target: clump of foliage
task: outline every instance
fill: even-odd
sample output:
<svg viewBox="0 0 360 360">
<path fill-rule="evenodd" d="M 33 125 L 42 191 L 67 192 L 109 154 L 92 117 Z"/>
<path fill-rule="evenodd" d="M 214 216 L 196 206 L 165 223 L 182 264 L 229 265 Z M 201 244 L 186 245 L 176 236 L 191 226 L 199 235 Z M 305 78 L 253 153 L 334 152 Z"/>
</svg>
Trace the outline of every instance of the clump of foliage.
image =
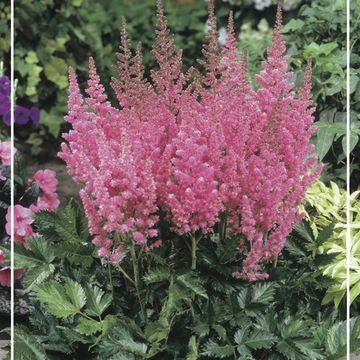
<svg viewBox="0 0 360 360">
<path fill-rule="evenodd" d="M 336 281 L 328 290 L 323 302 L 324 304 L 333 301 L 337 307 L 346 295 L 347 277 L 347 264 L 346 253 L 347 243 L 346 239 L 347 235 L 347 227 L 346 206 L 347 194 L 345 190 L 339 188 L 335 183 L 331 182 L 329 187 L 319 181 L 308 190 L 306 197 L 307 208 L 306 215 L 310 228 L 304 229 L 303 236 L 317 239 L 318 249 L 313 250 L 321 253 L 325 253 L 329 255 L 328 262 L 321 267 L 323 275 L 330 277 Z M 350 234 L 351 238 L 350 261 L 350 303 L 354 302 L 358 297 L 360 293 L 360 255 L 359 251 L 360 241 L 360 233 L 359 229 L 360 219 L 360 211 L 359 190 L 350 195 Z"/>
<path fill-rule="evenodd" d="M 321 257 L 310 249 L 318 246 L 313 238 L 300 238 L 295 231 L 274 267 L 269 267 L 270 281 L 247 283 L 234 279 L 231 275 L 239 262 L 236 239 L 229 237 L 225 239 L 215 236 L 200 244 L 197 271 L 190 270 L 189 250 L 184 242 L 173 234 L 168 234 L 162 247 L 141 254 L 137 258 L 139 265 L 138 283 L 135 287 L 135 270 L 130 257 L 125 256 L 122 264 L 114 267 L 98 256 L 91 245 L 86 217 L 82 209 L 72 200 L 60 214 L 44 212 L 36 213 L 34 226 L 42 236 L 28 239 L 29 249 L 15 243 L 15 263 L 28 269 L 24 281 L 35 293 L 27 326 L 16 326 L 15 359 L 25 354 L 33 359 L 169 359 L 310 359 L 336 359 L 346 353 L 346 324 L 339 319 L 345 316 L 345 307 L 339 313 L 333 311 L 332 305 L 322 306 L 321 302 L 329 281 L 315 273 Z M 360 320 L 353 318 L 351 322 L 352 332 L 352 352 L 359 348 Z"/>
</svg>

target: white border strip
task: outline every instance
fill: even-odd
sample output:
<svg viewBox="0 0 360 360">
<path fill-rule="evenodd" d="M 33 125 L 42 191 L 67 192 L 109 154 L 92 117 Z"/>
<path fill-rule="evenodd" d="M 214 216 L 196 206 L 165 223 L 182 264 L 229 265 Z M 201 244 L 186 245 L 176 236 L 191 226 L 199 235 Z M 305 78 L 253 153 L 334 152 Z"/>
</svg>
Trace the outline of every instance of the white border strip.
<svg viewBox="0 0 360 360">
<path fill-rule="evenodd" d="M 350 274 L 350 263 L 351 245 L 350 218 L 350 0 L 347 0 L 346 3 L 346 107 L 347 111 L 346 116 L 346 126 L 347 130 L 346 135 L 346 151 L 347 157 L 346 164 L 347 168 L 346 173 L 347 189 L 346 210 L 347 226 L 346 241 L 347 249 L 346 254 L 347 262 L 347 282 L 346 297 L 347 301 L 346 312 L 347 318 L 346 327 L 347 349 L 347 360 L 350 360 L 350 351 L 351 347 L 350 340 Z"/>
<path fill-rule="evenodd" d="M 11 318 L 10 322 L 11 330 L 10 329 L 11 337 L 11 342 L 10 346 L 11 357 L 10 355 L 11 360 L 14 360 L 14 327 L 15 323 L 14 318 L 14 302 L 15 298 L 14 289 L 14 227 L 14 100 L 15 96 L 14 91 L 15 91 L 14 86 L 14 0 L 10 0 L 11 2 L 11 33 L 10 66 L 11 72 L 10 76 L 11 80 L 11 237 L 10 241 L 11 247 L 11 286 L 10 290 L 11 294 L 11 307 L 10 305 L 11 313 Z"/>
</svg>

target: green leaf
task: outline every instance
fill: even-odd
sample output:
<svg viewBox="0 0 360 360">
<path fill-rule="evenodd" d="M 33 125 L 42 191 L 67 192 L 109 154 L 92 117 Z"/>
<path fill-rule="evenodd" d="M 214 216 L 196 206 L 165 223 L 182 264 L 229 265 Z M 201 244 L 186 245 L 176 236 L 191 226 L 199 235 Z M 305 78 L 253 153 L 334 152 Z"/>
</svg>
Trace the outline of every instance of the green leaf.
<svg viewBox="0 0 360 360">
<path fill-rule="evenodd" d="M 66 88 L 68 84 L 67 75 L 68 70 L 68 66 L 65 61 L 61 58 L 55 56 L 51 56 L 50 60 L 45 64 L 44 68 L 44 72 L 47 78 L 55 84 L 61 89 L 65 89 Z"/>
<path fill-rule="evenodd" d="M 98 321 L 91 319 L 92 320 L 82 317 L 79 323 L 76 328 L 76 331 L 83 335 L 89 336 L 102 331 L 102 325 L 103 325 L 101 321 Z"/>
<path fill-rule="evenodd" d="M 148 348 L 146 344 L 139 342 L 135 340 L 130 332 L 122 326 L 118 325 L 118 326 L 113 327 L 111 332 L 101 340 L 98 347 L 99 359 L 135 359 L 135 357 L 129 357 L 129 355 L 136 355 L 140 358 L 144 358 L 147 352 Z"/>
<path fill-rule="evenodd" d="M 48 112 L 44 110 L 41 110 L 40 116 L 41 120 L 41 124 L 47 126 L 49 132 L 55 139 L 59 137 L 61 126 L 64 122 L 63 118 L 60 114 L 52 112 Z"/>
<path fill-rule="evenodd" d="M 315 359 L 313 360 L 322 359 L 326 359 L 323 354 L 323 350 L 315 343 L 313 338 L 310 338 L 306 339 L 297 339 L 294 343 L 297 348 L 306 356 L 310 359 Z"/>
<path fill-rule="evenodd" d="M 333 223 L 323 229 L 319 234 L 316 240 L 316 245 L 319 246 L 325 243 L 329 239 L 333 232 L 335 227 L 335 223 Z"/>
<path fill-rule="evenodd" d="M 68 278 L 65 280 L 65 284 L 52 280 L 46 282 L 36 286 L 35 289 L 38 299 L 45 304 L 49 312 L 55 316 L 60 318 L 78 314 L 86 302 L 86 297 L 85 292 L 81 286 L 81 285 Z"/>
<path fill-rule="evenodd" d="M 42 344 L 38 341 L 36 337 L 31 334 L 24 326 L 16 326 L 14 330 L 14 338 L 16 346 L 14 348 L 14 355 L 15 359 L 28 360 L 47 360 L 48 358 L 46 354 L 45 350 Z"/>
<path fill-rule="evenodd" d="M 176 276 L 176 281 L 186 288 L 187 288 L 193 292 L 197 295 L 202 297 L 208 300 L 208 296 L 205 289 L 200 283 L 200 279 L 193 274 L 192 272 L 189 272 L 184 274 L 177 277 Z"/>
<path fill-rule="evenodd" d="M 25 276 L 22 280 L 23 285 L 25 286 L 27 291 L 32 289 L 37 285 L 41 283 L 51 276 L 50 275 L 54 273 L 55 267 L 53 264 L 43 264 L 45 265 L 41 265 L 33 267 L 32 268 L 27 270 Z"/>
<path fill-rule="evenodd" d="M 189 341 L 188 348 L 189 349 L 188 352 L 186 359 L 187 360 L 197 360 L 199 355 L 198 353 L 198 349 L 197 345 L 196 338 L 195 336 L 192 336 Z"/>
<path fill-rule="evenodd" d="M 166 318 L 160 317 L 159 321 L 150 322 L 145 326 L 144 333 L 145 337 L 148 342 L 153 344 L 162 342 L 163 340 L 167 340 L 168 337 L 171 330 L 171 328 L 170 324 L 167 320 Z"/>
<path fill-rule="evenodd" d="M 249 336 L 248 338 L 244 340 L 242 344 L 247 346 L 251 348 L 251 349 L 270 348 L 273 344 L 274 342 L 278 340 L 279 339 L 275 336 L 267 332 L 260 329 L 255 329 Z"/>
<path fill-rule="evenodd" d="M 287 33 L 292 31 L 296 31 L 303 28 L 304 23 L 302 20 L 298 19 L 291 19 L 284 27 L 282 31 L 284 32 L 282 33 Z"/>
<path fill-rule="evenodd" d="M 265 304 L 269 304 L 274 300 L 275 290 L 276 290 L 273 284 L 271 283 L 256 283 L 252 288 L 252 294 L 251 301 L 252 303 Z"/>
<path fill-rule="evenodd" d="M 35 237 L 27 239 L 29 246 L 27 250 L 22 244 L 16 243 L 14 245 L 14 252 L 15 268 L 30 268 L 35 266 L 39 266 L 48 265 L 53 261 L 55 257 L 54 252 L 50 244 L 49 244 L 41 237 Z M 5 252 L 6 257 L 10 256 L 10 251 L 3 247 L 1 249 Z"/>
<path fill-rule="evenodd" d="M 73 280 L 68 278 L 69 279 L 65 279 L 65 283 L 64 286 L 66 294 L 69 299 L 73 305 L 74 305 L 79 309 L 81 309 L 86 303 L 86 297 L 85 292 L 81 285 Z"/>
<path fill-rule="evenodd" d="M 205 323 L 206 322 L 203 322 L 196 324 L 192 329 L 195 333 L 201 337 L 203 337 L 209 334 L 210 330 L 210 328 L 209 324 Z"/>
<path fill-rule="evenodd" d="M 350 143 L 349 152 L 353 151 L 355 147 L 359 141 L 359 135 L 356 133 L 352 131 L 350 131 L 350 137 L 349 135 Z M 347 154 L 347 138 L 345 135 L 342 139 L 342 147 L 344 154 Z"/>
<path fill-rule="evenodd" d="M 260 329 L 256 329 L 251 332 L 249 330 L 249 326 L 238 329 L 234 336 L 234 340 L 237 345 L 237 350 L 238 348 L 239 353 L 243 355 L 250 354 L 249 348 L 254 350 L 263 348 L 267 349 L 271 347 L 278 338 L 272 334 L 267 331 Z"/>
<path fill-rule="evenodd" d="M 205 344 L 204 348 L 204 352 L 203 350 L 202 355 L 207 356 L 211 358 L 220 359 L 235 355 L 234 354 L 234 347 L 230 345 L 224 345 L 222 346 L 217 344 L 211 340 L 210 340 Z"/>
<path fill-rule="evenodd" d="M 157 267 L 157 268 L 149 270 L 143 277 L 144 282 L 148 285 L 155 283 L 166 281 L 170 281 L 170 272 L 168 268 L 166 267 Z"/>
<path fill-rule="evenodd" d="M 316 147 L 320 162 L 325 156 L 328 152 L 333 142 L 334 137 L 336 133 L 329 123 L 327 126 L 323 126 L 318 128 L 317 133 L 317 142 Z"/>
<path fill-rule="evenodd" d="M 89 286 L 85 288 L 86 300 L 86 313 L 91 316 L 101 316 L 105 310 L 109 307 L 112 301 L 112 295 L 109 293 L 105 294 L 103 290 L 96 286 L 91 287 Z"/>
<path fill-rule="evenodd" d="M 341 322 L 334 324 L 328 331 L 326 339 L 325 344 L 327 350 L 330 355 L 340 355 L 341 350 L 345 348 L 346 346 L 346 327 L 345 323 Z"/>
</svg>

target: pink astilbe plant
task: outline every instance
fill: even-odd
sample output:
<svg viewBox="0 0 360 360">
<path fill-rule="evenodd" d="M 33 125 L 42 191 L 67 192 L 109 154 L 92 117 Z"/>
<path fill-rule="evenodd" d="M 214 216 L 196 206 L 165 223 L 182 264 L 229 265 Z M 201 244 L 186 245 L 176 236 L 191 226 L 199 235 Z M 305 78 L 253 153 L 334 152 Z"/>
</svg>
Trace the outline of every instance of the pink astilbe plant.
<svg viewBox="0 0 360 360">
<path fill-rule="evenodd" d="M 223 48 L 219 47 L 213 1 L 209 1 L 208 40 L 203 49 L 204 59 L 199 61 L 203 68 L 203 73 L 193 68 L 183 74 L 182 53 L 176 49 L 173 37 L 168 28 L 161 1 L 158 0 L 158 28 L 152 53 L 158 65 L 151 73 L 152 82 L 145 79 L 140 44 L 133 55 L 124 20 L 122 26 L 120 51 L 118 55 L 118 78 L 111 81 L 121 108 L 114 108 L 108 101 L 93 62 L 90 58 L 90 77 L 86 100 L 81 95 L 74 70 L 70 69 L 69 112 L 65 119 L 74 127 L 67 133 L 59 155 L 67 164 L 69 172 L 75 180 L 84 186 L 80 193 L 99 255 L 114 263 L 121 261 L 124 247 L 133 243 L 150 250 L 161 245 L 156 228 L 160 213 L 164 214 L 173 231 L 184 236 L 184 242 L 189 237 L 196 240 L 192 242 L 193 268 L 197 242 L 208 234 L 218 231 L 221 239 L 226 241 L 226 231 L 239 238 L 239 251 L 243 257 L 243 266 L 234 276 L 253 280 L 267 278 L 262 269 L 263 263 L 275 260 L 285 244 L 286 237 L 301 218 L 298 209 L 307 188 L 321 172 L 309 141 L 313 133 L 313 105 L 311 99 L 311 65 L 309 61 L 301 90 L 295 93 L 292 73 L 287 71 L 286 47 L 281 32 L 281 8 L 278 7 L 277 19 L 271 46 L 261 74 L 257 76 L 258 90 L 252 89 L 247 78 L 247 55 L 237 52 L 232 13 L 229 18 L 227 42 Z"/>
</svg>

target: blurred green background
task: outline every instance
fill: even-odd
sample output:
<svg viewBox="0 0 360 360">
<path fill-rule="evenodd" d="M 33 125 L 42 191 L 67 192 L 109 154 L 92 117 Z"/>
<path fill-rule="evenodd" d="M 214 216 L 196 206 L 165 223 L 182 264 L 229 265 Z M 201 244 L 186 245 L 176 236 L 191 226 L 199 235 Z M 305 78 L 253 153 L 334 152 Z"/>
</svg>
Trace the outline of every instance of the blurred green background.
<svg viewBox="0 0 360 360">
<path fill-rule="evenodd" d="M 37 105 L 41 110 L 41 121 L 37 126 L 28 125 L 16 128 L 17 146 L 31 155 L 33 160 L 40 163 L 55 159 L 61 139 L 60 134 L 67 127 L 62 118 L 66 112 L 68 65 L 74 66 L 77 71 L 81 85 L 84 86 L 87 78 L 87 60 L 90 55 L 94 57 L 100 74 L 112 101 L 114 97 L 108 85 L 110 77 L 114 74 L 115 55 L 118 47 L 121 16 L 127 16 L 128 29 L 134 45 L 140 40 L 143 44 L 145 66 L 147 71 L 154 65 L 150 52 L 153 41 L 156 24 L 155 13 L 155 0 L 140 1 L 136 0 L 101 0 L 17 0 L 15 6 L 15 76 L 18 80 L 17 89 L 17 102 L 23 105 Z M 333 179 L 343 186 L 345 177 L 345 156 L 346 64 L 345 58 L 346 26 L 345 0 L 328 0 L 306 1 L 286 0 L 284 4 L 284 30 L 291 58 L 290 67 L 296 70 L 299 85 L 307 57 L 312 57 L 314 65 L 314 100 L 317 106 L 316 117 L 318 132 L 314 138 L 320 158 L 326 165 L 322 180 Z M 234 10 L 236 29 L 239 35 L 239 48 L 249 50 L 251 78 L 259 69 L 266 48 L 270 43 L 276 4 L 270 0 L 218 0 L 215 5 L 221 36 L 223 40 L 229 10 Z M 207 14 L 207 2 L 202 0 L 165 0 L 164 5 L 170 27 L 175 35 L 178 46 L 184 50 L 184 67 L 188 66 L 201 56 L 201 44 L 204 39 Z M 358 143 L 360 132 L 359 118 L 360 96 L 359 70 L 360 64 L 360 45 L 355 36 L 352 40 L 351 75 L 352 132 L 351 136 L 352 156 L 352 184 L 354 189 L 360 184 L 359 149 Z M 8 50 L 5 39 L 9 35 L 0 33 L 0 57 L 4 57 Z M 9 12 L 5 5 L 0 5 L 1 21 Z M 352 19 L 353 35 L 359 30 L 358 19 Z M 353 13 L 360 5 L 360 0 L 352 1 Z"/>
</svg>

